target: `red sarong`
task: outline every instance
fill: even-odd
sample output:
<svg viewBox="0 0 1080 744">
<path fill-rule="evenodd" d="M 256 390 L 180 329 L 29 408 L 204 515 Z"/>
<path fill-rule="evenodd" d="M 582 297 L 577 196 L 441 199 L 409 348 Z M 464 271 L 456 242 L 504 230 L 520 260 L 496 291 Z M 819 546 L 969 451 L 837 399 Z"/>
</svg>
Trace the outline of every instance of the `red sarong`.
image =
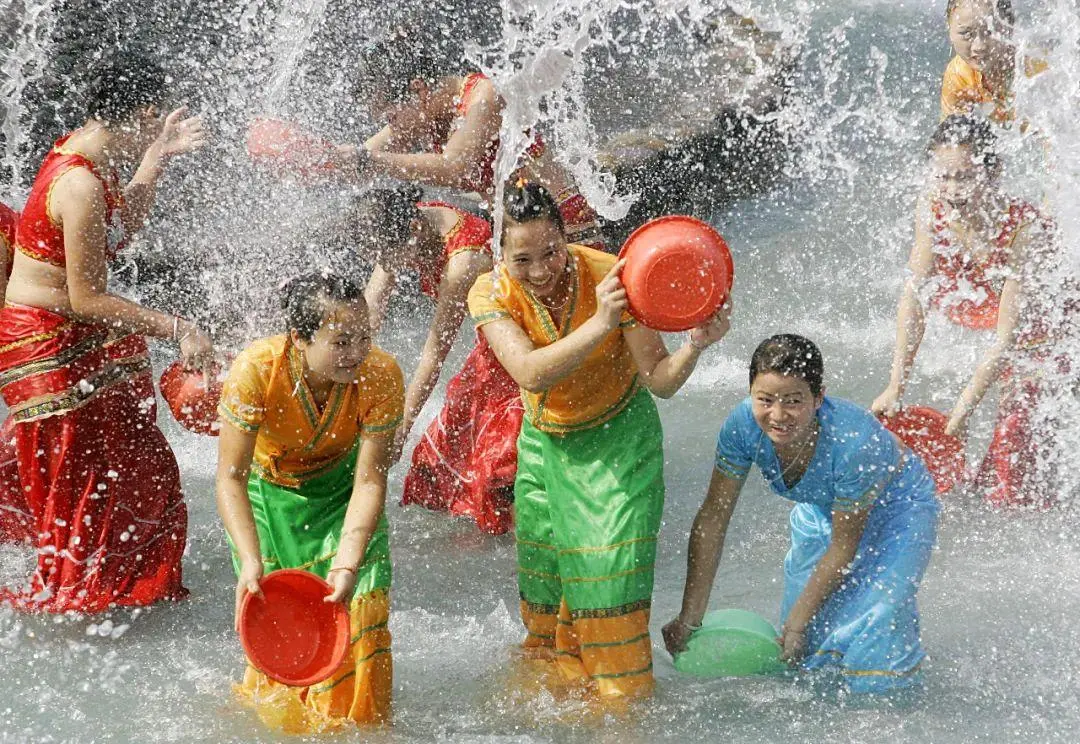
<svg viewBox="0 0 1080 744">
<path fill-rule="evenodd" d="M 405 480 L 402 505 L 417 504 L 433 510 L 441 510 L 474 519 L 481 530 L 494 534 L 503 534 L 513 527 L 513 488 L 517 465 L 517 440 L 524 412 L 518 386 L 498 361 L 482 334 L 477 333 L 477 342 L 461 370 L 448 384 L 445 404 L 414 450 L 410 470 Z"/>
<path fill-rule="evenodd" d="M 0 523 L 4 540 L 29 541 L 37 551 L 36 568 L 26 589 L 5 588 L 0 596 L 22 610 L 100 612 L 116 605 L 145 605 L 158 600 L 183 598 L 187 593 L 181 582 L 181 560 L 185 545 L 187 517 L 175 457 L 155 422 L 156 411 L 146 342 L 136 335 L 111 340 L 104 328 L 75 321 L 39 308 L 9 305 L 0 310 L 0 392 L 9 408 L 0 460 L 9 460 L 0 494 L 0 511 L 9 517 Z"/>
</svg>

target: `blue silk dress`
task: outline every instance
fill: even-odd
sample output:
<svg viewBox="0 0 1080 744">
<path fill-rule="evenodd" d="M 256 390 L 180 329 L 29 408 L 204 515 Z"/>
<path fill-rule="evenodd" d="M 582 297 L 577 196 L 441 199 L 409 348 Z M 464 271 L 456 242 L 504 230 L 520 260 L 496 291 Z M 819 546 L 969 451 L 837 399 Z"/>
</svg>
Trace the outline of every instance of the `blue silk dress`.
<svg viewBox="0 0 1080 744">
<path fill-rule="evenodd" d="M 790 515 L 792 545 L 785 560 L 784 595 L 780 615 L 783 623 L 830 543 L 833 512 L 871 509 L 850 573 L 823 604 L 807 628 L 807 654 L 802 664 L 805 669 L 838 668 L 852 692 L 884 692 L 918 683 L 918 669 L 925 655 L 920 639 L 916 594 L 934 545 L 939 507 L 932 480 L 920 458 L 901 445 L 869 411 L 848 401 L 826 396 L 816 415 L 821 429 L 812 460 L 802 478 L 790 489 L 784 484 L 778 459 L 771 441 L 752 417 L 750 399 L 746 399 L 728 416 L 717 439 L 716 468 L 731 478 L 743 481 L 755 463 L 774 492 L 796 503 Z"/>
</svg>

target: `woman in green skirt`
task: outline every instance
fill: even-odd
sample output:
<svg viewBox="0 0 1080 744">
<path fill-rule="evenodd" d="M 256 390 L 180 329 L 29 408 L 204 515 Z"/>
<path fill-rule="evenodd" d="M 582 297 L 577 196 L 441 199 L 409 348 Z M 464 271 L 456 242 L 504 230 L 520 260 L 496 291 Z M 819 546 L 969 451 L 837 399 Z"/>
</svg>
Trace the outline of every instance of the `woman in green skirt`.
<svg viewBox="0 0 1080 744">
<path fill-rule="evenodd" d="M 653 687 L 649 618 L 656 547 L 664 500 L 662 430 L 651 394 L 669 398 L 686 382 L 704 349 L 723 337 L 728 329 L 727 310 L 691 332 L 688 342 L 671 355 L 657 332 L 638 325 L 627 315 L 628 303 L 619 276 L 622 265 L 614 256 L 567 242 L 557 205 L 545 188 L 521 183 L 506 192 L 501 260 L 495 271 L 479 277 L 469 295 L 470 313 L 503 366 L 521 387 L 526 413 L 518 443 L 518 473 L 515 485 L 515 513 L 521 614 L 528 632 L 525 647 L 553 649 L 557 666 L 566 678 L 592 685 L 602 697 L 647 696 Z"/>
<path fill-rule="evenodd" d="M 218 506 L 229 537 L 238 578 L 236 609 L 248 593 L 258 594 L 263 573 L 282 568 L 301 568 L 324 578 L 333 586 L 327 602 L 343 602 L 351 609 L 352 647 L 341 667 L 326 682 L 302 689 L 278 685 L 249 665 L 239 691 L 268 723 L 294 733 L 321 731 L 350 720 L 358 723 L 381 722 L 389 719 L 392 677 L 388 620 L 391 571 L 384 503 L 393 434 L 401 421 L 404 402 L 403 377 L 393 357 L 372 346 L 367 307 L 360 286 L 334 275 L 307 274 L 286 284 L 283 297 L 288 333 L 253 342 L 234 362 L 224 387 L 219 410 L 222 422 L 217 481 Z"/>
</svg>

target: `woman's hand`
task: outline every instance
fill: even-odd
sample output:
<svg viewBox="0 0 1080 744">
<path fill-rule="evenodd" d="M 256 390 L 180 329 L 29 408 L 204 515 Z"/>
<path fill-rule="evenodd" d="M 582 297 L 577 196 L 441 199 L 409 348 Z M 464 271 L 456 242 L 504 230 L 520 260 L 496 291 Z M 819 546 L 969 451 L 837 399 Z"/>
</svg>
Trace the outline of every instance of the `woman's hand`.
<svg viewBox="0 0 1080 744">
<path fill-rule="evenodd" d="M 676 654 L 686 650 L 688 641 L 696 629 L 682 621 L 680 617 L 677 617 L 662 628 L 662 634 L 665 646 L 668 652 L 674 657 Z"/>
<path fill-rule="evenodd" d="M 186 368 L 199 370 L 204 372 L 209 370 L 213 362 L 213 344 L 210 338 L 193 324 L 189 324 L 188 328 L 181 335 L 179 343 L 181 357 Z"/>
<path fill-rule="evenodd" d="M 167 158 L 173 155 L 192 151 L 202 147 L 208 142 L 208 136 L 203 126 L 201 118 L 197 116 L 184 118 L 187 112 L 187 106 L 182 106 L 166 116 L 163 127 L 154 144 L 163 158 Z"/>
<path fill-rule="evenodd" d="M 706 323 L 691 330 L 690 335 L 690 342 L 697 349 L 703 349 L 721 340 L 730 330 L 731 301 L 724 304 Z"/>
<path fill-rule="evenodd" d="M 234 630 L 239 633 L 239 620 L 242 603 L 249 593 L 261 598 L 262 594 L 259 582 L 263 575 L 263 568 L 261 560 L 253 561 L 242 561 L 235 592 L 234 623 Z"/>
<path fill-rule="evenodd" d="M 330 569 L 327 576 L 327 580 L 333 590 L 331 594 L 324 598 L 324 602 L 341 602 L 347 605 L 351 599 L 356 580 L 356 570 L 348 567 L 336 567 Z"/>
<path fill-rule="evenodd" d="M 606 329 L 613 330 L 619 326 L 623 314 L 629 307 L 625 289 L 619 275 L 626 262 L 625 259 L 620 259 L 596 287 L 597 308 L 593 317 L 597 317 Z"/>
<path fill-rule="evenodd" d="M 781 631 L 781 635 L 777 640 L 781 647 L 780 659 L 788 664 L 795 665 L 804 658 L 806 651 L 806 641 L 805 632 L 801 630 L 790 629 L 785 627 Z"/>
<path fill-rule="evenodd" d="M 890 385 L 886 390 L 879 395 L 872 403 L 870 408 L 871 412 L 878 416 L 884 416 L 889 417 L 893 416 L 900 408 L 900 390 L 894 386 Z"/>
</svg>

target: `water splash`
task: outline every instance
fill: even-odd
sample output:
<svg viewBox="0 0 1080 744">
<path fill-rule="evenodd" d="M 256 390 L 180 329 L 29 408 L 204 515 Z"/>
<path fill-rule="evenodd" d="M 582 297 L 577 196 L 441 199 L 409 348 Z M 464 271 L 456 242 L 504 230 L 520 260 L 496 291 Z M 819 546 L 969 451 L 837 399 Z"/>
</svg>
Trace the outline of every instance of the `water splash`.
<svg viewBox="0 0 1080 744">
<path fill-rule="evenodd" d="M 328 0 L 302 0 L 302 2 L 286 3 L 277 16 L 277 25 L 270 42 L 270 48 L 276 52 L 277 57 L 264 93 L 264 107 L 267 112 L 278 112 L 285 103 L 290 87 L 293 83 L 311 39 L 322 22 L 326 11 Z"/>
<path fill-rule="evenodd" d="M 0 194 L 0 199 L 9 204 L 22 203 L 27 193 L 22 187 L 26 172 L 25 157 L 29 140 L 28 129 L 22 120 L 26 110 L 24 95 L 28 87 L 43 74 L 52 48 L 52 34 L 55 23 L 54 0 L 5 0 L 0 6 L 0 18 L 17 20 L 11 24 L 13 43 L 0 61 L 0 98 L 4 107 L 0 129 L 5 147 L 0 163 L 0 173 L 9 174 L 7 193 Z"/>
</svg>

